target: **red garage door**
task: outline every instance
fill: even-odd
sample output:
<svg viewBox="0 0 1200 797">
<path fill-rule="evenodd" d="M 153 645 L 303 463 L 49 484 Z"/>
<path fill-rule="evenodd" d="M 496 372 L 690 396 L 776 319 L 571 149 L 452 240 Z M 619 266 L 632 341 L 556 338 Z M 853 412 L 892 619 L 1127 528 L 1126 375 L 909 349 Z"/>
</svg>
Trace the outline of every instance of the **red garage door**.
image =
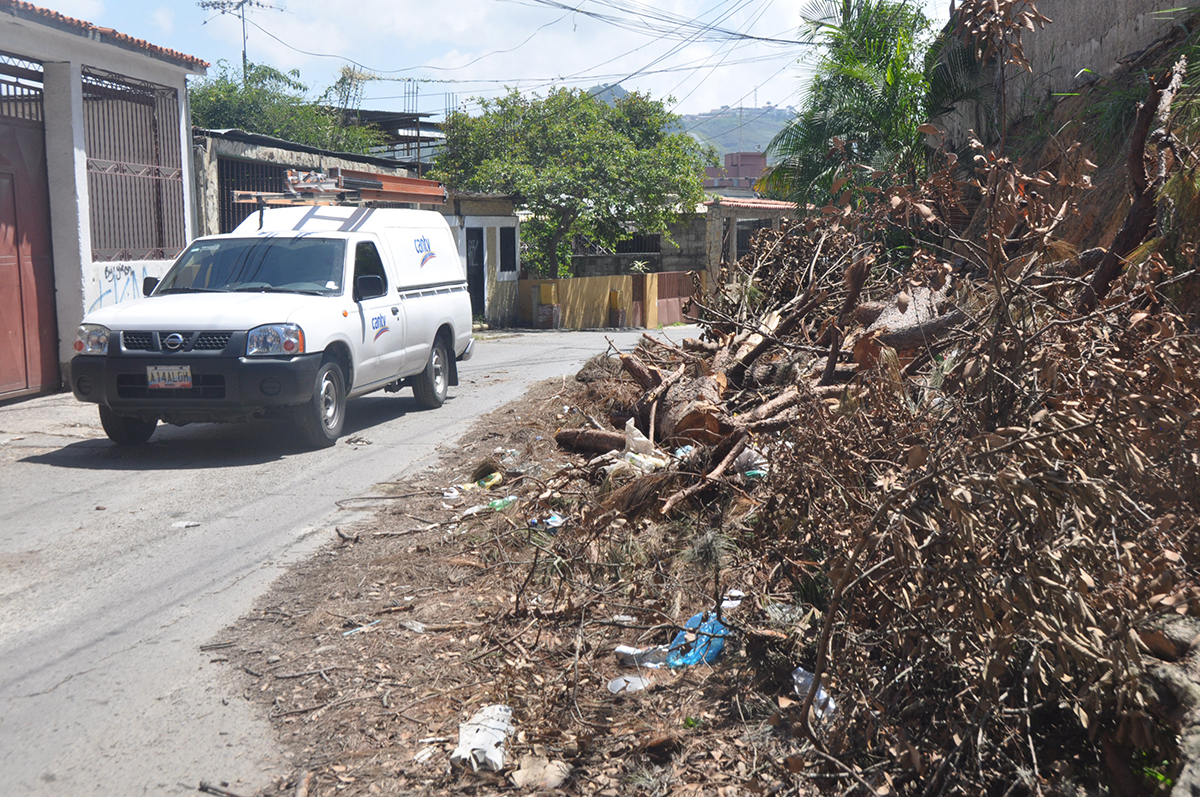
<svg viewBox="0 0 1200 797">
<path fill-rule="evenodd" d="M 60 384 L 57 348 L 58 339 L 54 297 L 42 107 L 41 73 L 38 65 L 0 55 L 0 399 L 54 388 Z"/>
</svg>

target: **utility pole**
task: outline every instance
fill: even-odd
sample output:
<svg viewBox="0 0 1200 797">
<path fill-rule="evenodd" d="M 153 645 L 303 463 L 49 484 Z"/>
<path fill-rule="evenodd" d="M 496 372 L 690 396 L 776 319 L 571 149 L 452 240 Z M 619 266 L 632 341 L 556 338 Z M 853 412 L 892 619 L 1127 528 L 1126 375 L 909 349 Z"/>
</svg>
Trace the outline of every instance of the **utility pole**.
<svg viewBox="0 0 1200 797">
<path fill-rule="evenodd" d="M 284 7 L 262 0 L 199 0 L 196 5 L 202 9 L 215 11 L 221 14 L 230 14 L 240 17 L 243 41 L 242 56 L 243 86 L 245 86 L 248 78 L 246 7 L 284 11 Z"/>
</svg>

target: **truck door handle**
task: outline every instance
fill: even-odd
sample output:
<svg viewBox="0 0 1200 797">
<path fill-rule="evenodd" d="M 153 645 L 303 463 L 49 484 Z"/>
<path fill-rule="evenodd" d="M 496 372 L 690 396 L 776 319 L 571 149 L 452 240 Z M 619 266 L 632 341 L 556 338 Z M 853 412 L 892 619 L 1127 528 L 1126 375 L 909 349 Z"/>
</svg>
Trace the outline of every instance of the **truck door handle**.
<svg viewBox="0 0 1200 797">
<path fill-rule="evenodd" d="M 392 314 L 396 316 L 400 315 L 399 314 L 399 308 L 395 306 L 394 305 L 391 309 Z"/>
</svg>

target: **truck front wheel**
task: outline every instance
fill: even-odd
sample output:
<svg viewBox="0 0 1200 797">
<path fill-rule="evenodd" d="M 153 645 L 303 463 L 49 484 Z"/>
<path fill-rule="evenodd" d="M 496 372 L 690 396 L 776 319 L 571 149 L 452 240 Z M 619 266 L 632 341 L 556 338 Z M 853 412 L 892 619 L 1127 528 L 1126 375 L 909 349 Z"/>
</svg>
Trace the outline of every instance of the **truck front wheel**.
<svg viewBox="0 0 1200 797">
<path fill-rule="evenodd" d="M 442 406 L 447 396 L 448 391 L 450 362 L 444 337 L 438 337 L 434 343 L 425 370 L 414 379 L 414 395 L 421 408 L 434 409 Z"/>
<path fill-rule="evenodd" d="M 310 401 L 297 407 L 295 419 L 297 428 L 306 442 L 317 448 L 329 447 L 335 444 L 343 431 L 346 395 L 342 373 L 337 363 L 330 361 L 322 364 L 316 375 L 314 391 Z"/>
<path fill-rule="evenodd" d="M 115 443 L 119 445 L 138 445 L 146 443 L 154 433 L 157 425 L 157 419 L 147 420 L 119 415 L 108 406 L 100 405 L 99 412 L 102 426 L 108 437 Z"/>
</svg>

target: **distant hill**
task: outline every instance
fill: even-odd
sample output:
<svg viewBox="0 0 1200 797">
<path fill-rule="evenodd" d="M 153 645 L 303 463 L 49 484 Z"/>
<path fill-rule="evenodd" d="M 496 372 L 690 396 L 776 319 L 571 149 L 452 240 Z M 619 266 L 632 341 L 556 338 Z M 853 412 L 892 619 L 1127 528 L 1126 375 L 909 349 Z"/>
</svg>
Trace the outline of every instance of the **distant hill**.
<svg viewBox="0 0 1200 797">
<path fill-rule="evenodd" d="M 762 108 L 727 107 L 701 114 L 681 116 L 686 130 L 701 143 L 711 145 L 717 149 L 719 157 L 729 152 L 748 151 L 764 151 L 772 139 L 794 116 L 794 111 L 789 108 L 770 106 Z"/>
<path fill-rule="evenodd" d="M 616 101 L 622 99 L 630 93 L 618 84 L 613 84 L 604 86 L 595 86 L 588 90 L 588 93 L 596 97 L 610 106 L 615 105 Z"/>
</svg>

